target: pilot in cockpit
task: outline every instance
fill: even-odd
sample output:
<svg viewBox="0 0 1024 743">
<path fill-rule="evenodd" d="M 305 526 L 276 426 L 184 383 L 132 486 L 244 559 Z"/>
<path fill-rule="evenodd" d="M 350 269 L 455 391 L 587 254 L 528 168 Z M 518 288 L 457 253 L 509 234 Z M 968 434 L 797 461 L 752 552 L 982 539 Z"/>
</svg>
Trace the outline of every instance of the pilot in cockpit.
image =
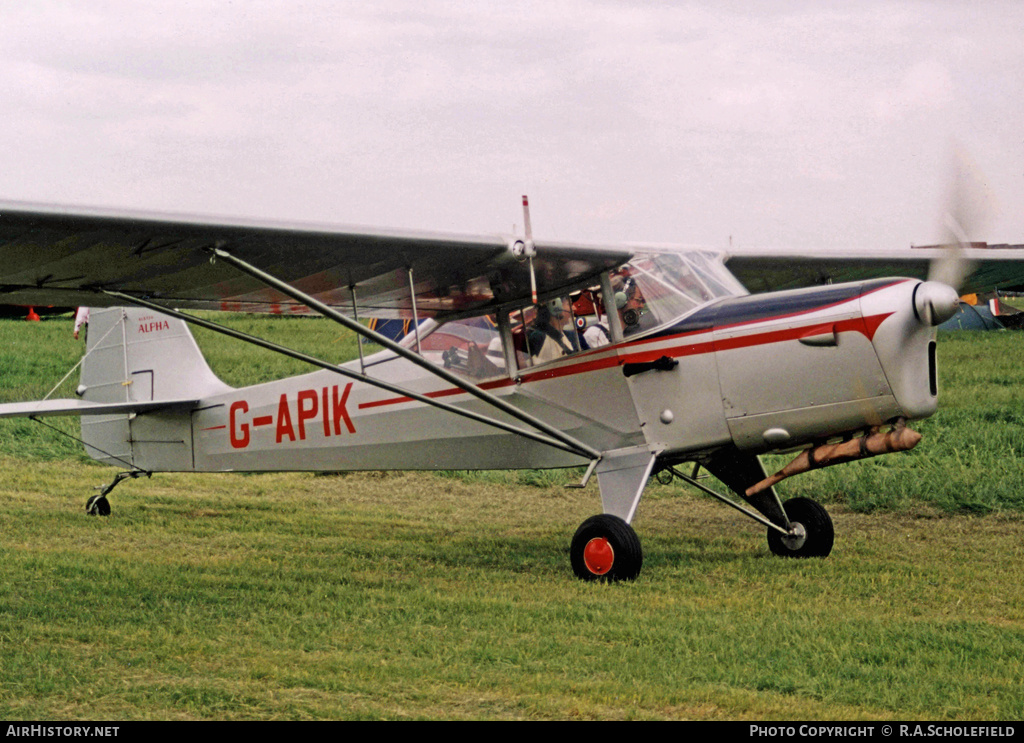
<svg viewBox="0 0 1024 743">
<path fill-rule="evenodd" d="M 575 353 L 579 350 L 574 333 L 567 335 L 564 330 L 566 314 L 563 299 L 557 298 L 538 306 L 534 324 L 527 330 L 527 339 L 529 350 L 535 364 L 542 363 Z"/>
<path fill-rule="evenodd" d="M 623 324 L 624 333 L 628 335 L 640 330 L 640 322 L 646 307 L 646 302 L 637 282 L 633 276 L 630 266 L 626 265 L 617 271 L 612 273 L 611 279 L 615 294 L 615 306 L 618 311 Z"/>
</svg>

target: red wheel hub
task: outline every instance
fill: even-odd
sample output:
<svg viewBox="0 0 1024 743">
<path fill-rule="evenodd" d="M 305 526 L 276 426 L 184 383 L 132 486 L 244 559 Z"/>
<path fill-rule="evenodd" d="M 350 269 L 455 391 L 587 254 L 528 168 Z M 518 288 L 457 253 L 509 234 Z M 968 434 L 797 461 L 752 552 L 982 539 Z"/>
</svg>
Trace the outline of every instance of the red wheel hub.
<svg viewBox="0 0 1024 743">
<path fill-rule="evenodd" d="M 586 567 L 593 575 L 604 575 L 610 571 L 614 562 L 614 549 L 605 537 L 597 537 L 588 542 L 583 551 L 583 559 Z"/>
</svg>

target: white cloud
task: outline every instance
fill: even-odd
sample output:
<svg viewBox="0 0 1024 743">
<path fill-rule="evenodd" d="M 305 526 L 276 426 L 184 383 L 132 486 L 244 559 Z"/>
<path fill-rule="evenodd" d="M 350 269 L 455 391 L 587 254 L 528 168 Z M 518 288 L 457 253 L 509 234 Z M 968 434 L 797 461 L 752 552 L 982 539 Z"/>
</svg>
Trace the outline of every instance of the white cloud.
<svg viewBox="0 0 1024 743">
<path fill-rule="evenodd" d="M 811 3 L 684 5 L 651 2 L 473 3 L 193 2 L 169 5 L 108 0 L 103 2 L 8 4 L 0 32 L 1 152 L 0 195 L 11 198 L 471 231 L 502 230 L 518 219 L 518 196 L 530 191 L 536 231 L 564 239 L 712 241 L 739 240 L 780 244 L 900 244 L 923 240 L 941 199 L 946 144 L 955 133 L 967 142 L 1005 204 L 1024 198 L 1021 168 L 1022 49 L 1016 37 L 1024 11 L 1018 3 L 953 4 L 863 3 L 848 6 Z M 1007 216 L 996 239 L 1024 241 L 1024 217 Z"/>
<path fill-rule="evenodd" d="M 889 123 L 922 114 L 934 114 L 942 111 L 955 104 L 957 99 L 955 82 L 947 66 L 933 59 L 927 59 L 915 63 L 901 74 L 893 84 L 878 93 L 873 104 L 874 113 L 884 122 Z"/>
</svg>

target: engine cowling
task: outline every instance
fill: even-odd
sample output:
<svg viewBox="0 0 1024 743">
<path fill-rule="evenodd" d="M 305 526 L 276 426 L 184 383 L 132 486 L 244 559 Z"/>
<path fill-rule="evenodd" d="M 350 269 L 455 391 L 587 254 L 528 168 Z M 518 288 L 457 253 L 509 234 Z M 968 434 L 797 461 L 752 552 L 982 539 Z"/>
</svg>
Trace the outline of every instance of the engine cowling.
<svg viewBox="0 0 1024 743">
<path fill-rule="evenodd" d="M 923 419 L 936 411 L 937 385 L 935 354 L 935 326 L 955 312 L 955 291 L 939 283 L 900 279 L 866 282 L 738 298 L 721 304 L 716 315 L 714 341 L 725 415 L 734 443 L 742 450 L 760 451 L 797 446 L 842 434 L 856 432 L 899 419 Z"/>
</svg>

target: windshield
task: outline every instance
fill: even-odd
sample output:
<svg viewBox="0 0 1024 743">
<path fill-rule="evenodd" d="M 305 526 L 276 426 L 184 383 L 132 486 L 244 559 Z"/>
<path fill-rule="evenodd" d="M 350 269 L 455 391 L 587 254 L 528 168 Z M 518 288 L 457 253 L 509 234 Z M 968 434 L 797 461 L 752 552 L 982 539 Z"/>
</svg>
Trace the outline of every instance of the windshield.
<svg viewBox="0 0 1024 743">
<path fill-rule="evenodd" d="M 611 274 L 616 303 L 623 325 L 623 333 L 627 336 L 661 325 L 677 318 L 708 302 L 722 297 L 745 293 L 742 287 L 731 278 L 714 254 L 693 251 L 688 254 L 642 253 Z"/>
</svg>

